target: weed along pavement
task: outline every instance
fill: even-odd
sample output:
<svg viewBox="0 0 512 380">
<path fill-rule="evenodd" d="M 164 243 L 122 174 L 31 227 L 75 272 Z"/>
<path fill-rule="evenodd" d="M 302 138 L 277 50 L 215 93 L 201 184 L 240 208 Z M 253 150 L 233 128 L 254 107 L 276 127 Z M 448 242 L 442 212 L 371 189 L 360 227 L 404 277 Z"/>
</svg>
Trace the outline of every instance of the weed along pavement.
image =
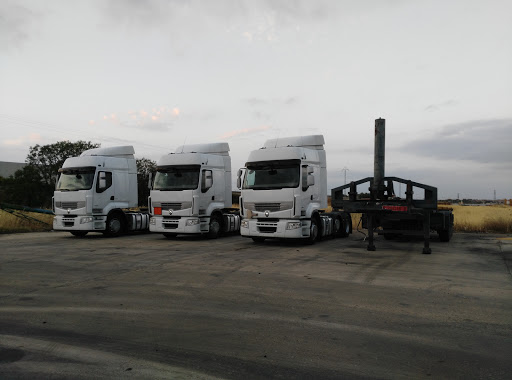
<svg viewBox="0 0 512 380">
<path fill-rule="evenodd" d="M 422 241 L 390 241 L 376 237 L 377 252 L 368 252 L 360 234 L 355 233 L 346 239 L 326 240 L 311 246 L 291 242 L 266 241 L 260 245 L 236 235 L 209 241 L 198 237 L 168 239 L 156 234 L 135 234 L 118 238 L 106 238 L 99 234 L 76 239 L 66 232 L 0 235 L 0 378 L 149 378 L 226 378 L 230 379 L 307 378 L 509 378 L 512 371 L 512 283 L 509 269 L 512 241 L 497 235 L 455 234 L 450 243 L 431 242 L 432 255 L 421 255 Z"/>
</svg>

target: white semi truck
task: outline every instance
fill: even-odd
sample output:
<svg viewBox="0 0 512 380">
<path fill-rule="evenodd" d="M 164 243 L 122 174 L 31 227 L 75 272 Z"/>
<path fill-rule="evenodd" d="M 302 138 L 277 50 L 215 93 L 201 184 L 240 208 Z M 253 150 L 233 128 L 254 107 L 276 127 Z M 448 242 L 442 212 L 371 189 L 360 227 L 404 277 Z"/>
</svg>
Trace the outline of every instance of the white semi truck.
<svg viewBox="0 0 512 380">
<path fill-rule="evenodd" d="M 150 231 L 160 233 L 169 238 L 175 237 L 179 234 L 203 234 L 210 238 L 216 238 L 223 233 L 239 231 L 240 225 L 240 218 L 238 210 L 232 207 L 231 162 L 228 142 L 203 144 L 185 145 L 177 148 L 176 152 L 163 156 L 157 163 L 157 168 L 151 188 L 149 202 L 151 216 L 150 223 Z"/>
<path fill-rule="evenodd" d="M 326 158 L 323 135 L 312 135 L 267 140 L 261 149 L 251 152 L 244 169 L 238 171 L 237 185 L 241 192 L 240 200 L 241 224 L 241 235 L 252 238 L 255 242 L 261 242 L 268 238 L 287 238 L 304 239 L 311 244 L 325 236 L 344 237 L 352 232 L 351 216 L 345 212 L 325 212 L 327 205 L 327 183 Z"/>
<path fill-rule="evenodd" d="M 149 223 L 149 214 L 129 211 L 129 208 L 137 207 L 138 202 L 137 187 L 137 169 L 133 146 L 116 146 L 118 147 L 96 148 L 85 151 L 78 157 L 67 158 L 59 172 L 59 177 L 52 201 L 54 214 L 53 230 L 67 231 L 76 236 L 84 236 L 89 232 L 101 232 L 109 236 L 117 236 L 126 231 L 147 230 Z"/>
</svg>

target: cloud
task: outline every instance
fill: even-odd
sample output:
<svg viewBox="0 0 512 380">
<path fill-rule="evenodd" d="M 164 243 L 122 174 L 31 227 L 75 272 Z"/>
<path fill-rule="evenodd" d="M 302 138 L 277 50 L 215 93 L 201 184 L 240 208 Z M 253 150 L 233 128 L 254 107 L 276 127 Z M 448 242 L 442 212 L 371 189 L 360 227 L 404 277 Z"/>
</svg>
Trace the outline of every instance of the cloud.
<svg viewBox="0 0 512 380">
<path fill-rule="evenodd" d="M 30 28 L 35 21 L 37 21 L 39 15 L 36 12 L 32 11 L 21 5 L 10 1 L 0 1 L 0 49 L 3 50 L 21 46 L 25 42 L 29 39 L 30 32 Z"/>
<path fill-rule="evenodd" d="M 512 119 L 492 119 L 488 120 L 478 120 L 460 123 L 446 126 L 440 131 L 432 137 L 414 141 L 401 146 L 400 151 L 409 153 L 420 156 L 432 157 L 440 159 L 459 160 L 467 160 L 485 164 L 494 163 L 508 165 L 512 164 Z"/>
<path fill-rule="evenodd" d="M 284 105 L 289 106 L 296 104 L 300 101 L 298 96 L 291 96 L 286 98 L 281 98 L 267 99 L 255 97 L 244 99 L 243 101 L 249 105 L 253 107 L 264 106 L 280 106 Z"/>
<path fill-rule="evenodd" d="M 30 133 L 29 135 L 25 136 L 21 136 L 17 138 L 13 139 L 7 139 L 2 141 L 2 145 L 7 146 L 15 147 L 18 146 L 23 146 L 29 144 L 33 144 L 42 141 L 42 137 L 40 134 L 36 133 Z"/>
<path fill-rule="evenodd" d="M 228 139 L 236 136 L 243 135 L 251 134 L 263 131 L 265 131 L 271 128 L 270 126 L 258 126 L 260 127 L 252 128 L 247 128 L 236 130 L 230 131 L 225 133 L 221 136 L 218 138 L 223 139 Z"/>
<path fill-rule="evenodd" d="M 425 111 L 433 112 L 434 111 L 438 111 L 439 109 L 454 106 L 458 104 L 458 103 L 456 100 L 452 99 L 446 101 L 435 104 L 432 104 L 426 107 L 425 106 Z"/>
</svg>

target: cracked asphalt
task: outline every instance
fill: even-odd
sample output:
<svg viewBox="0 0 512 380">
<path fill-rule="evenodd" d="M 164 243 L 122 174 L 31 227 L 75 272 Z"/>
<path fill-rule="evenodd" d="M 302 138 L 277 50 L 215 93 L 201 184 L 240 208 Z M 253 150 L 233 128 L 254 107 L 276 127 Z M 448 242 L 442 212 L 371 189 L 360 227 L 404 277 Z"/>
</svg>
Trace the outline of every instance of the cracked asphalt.
<svg viewBox="0 0 512 380">
<path fill-rule="evenodd" d="M 450 243 L 441 243 L 433 238 L 431 255 L 421 255 L 421 240 L 386 241 L 381 237 L 376 238 L 377 252 L 368 252 L 361 235 L 356 233 L 348 238 L 322 241 L 312 246 L 305 246 L 298 242 L 266 241 L 260 245 L 239 236 L 229 236 L 213 240 L 196 237 L 181 237 L 171 240 L 157 234 L 137 234 L 108 239 L 97 233 L 78 239 L 63 232 L 0 235 L 0 378 L 100 379 L 104 378 L 191 379 L 247 379 L 432 378 L 485 378 L 508 379 L 512 370 L 512 241 L 511 236 L 483 234 L 455 234 Z"/>
</svg>

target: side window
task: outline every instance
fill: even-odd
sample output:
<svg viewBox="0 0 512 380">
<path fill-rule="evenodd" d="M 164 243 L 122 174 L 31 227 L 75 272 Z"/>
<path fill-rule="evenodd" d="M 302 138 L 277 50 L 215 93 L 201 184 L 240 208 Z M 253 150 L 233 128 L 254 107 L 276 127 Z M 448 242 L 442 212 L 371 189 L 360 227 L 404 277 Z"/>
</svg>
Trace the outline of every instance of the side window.
<svg viewBox="0 0 512 380">
<path fill-rule="evenodd" d="M 97 193 L 101 193 L 103 192 L 112 186 L 112 172 L 108 172 L 100 171 L 99 173 L 98 171 L 98 176 L 96 184 L 96 191 Z"/>
<path fill-rule="evenodd" d="M 201 182 L 201 192 L 204 193 L 206 192 L 212 187 L 213 183 L 213 175 L 212 170 L 204 170 L 202 171 Z"/>
<path fill-rule="evenodd" d="M 301 168 L 302 187 L 302 191 L 307 191 L 308 187 L 307 183 L 308 173 L 308 167 L 307 165 L 303 165 Z"/>
</svg>

